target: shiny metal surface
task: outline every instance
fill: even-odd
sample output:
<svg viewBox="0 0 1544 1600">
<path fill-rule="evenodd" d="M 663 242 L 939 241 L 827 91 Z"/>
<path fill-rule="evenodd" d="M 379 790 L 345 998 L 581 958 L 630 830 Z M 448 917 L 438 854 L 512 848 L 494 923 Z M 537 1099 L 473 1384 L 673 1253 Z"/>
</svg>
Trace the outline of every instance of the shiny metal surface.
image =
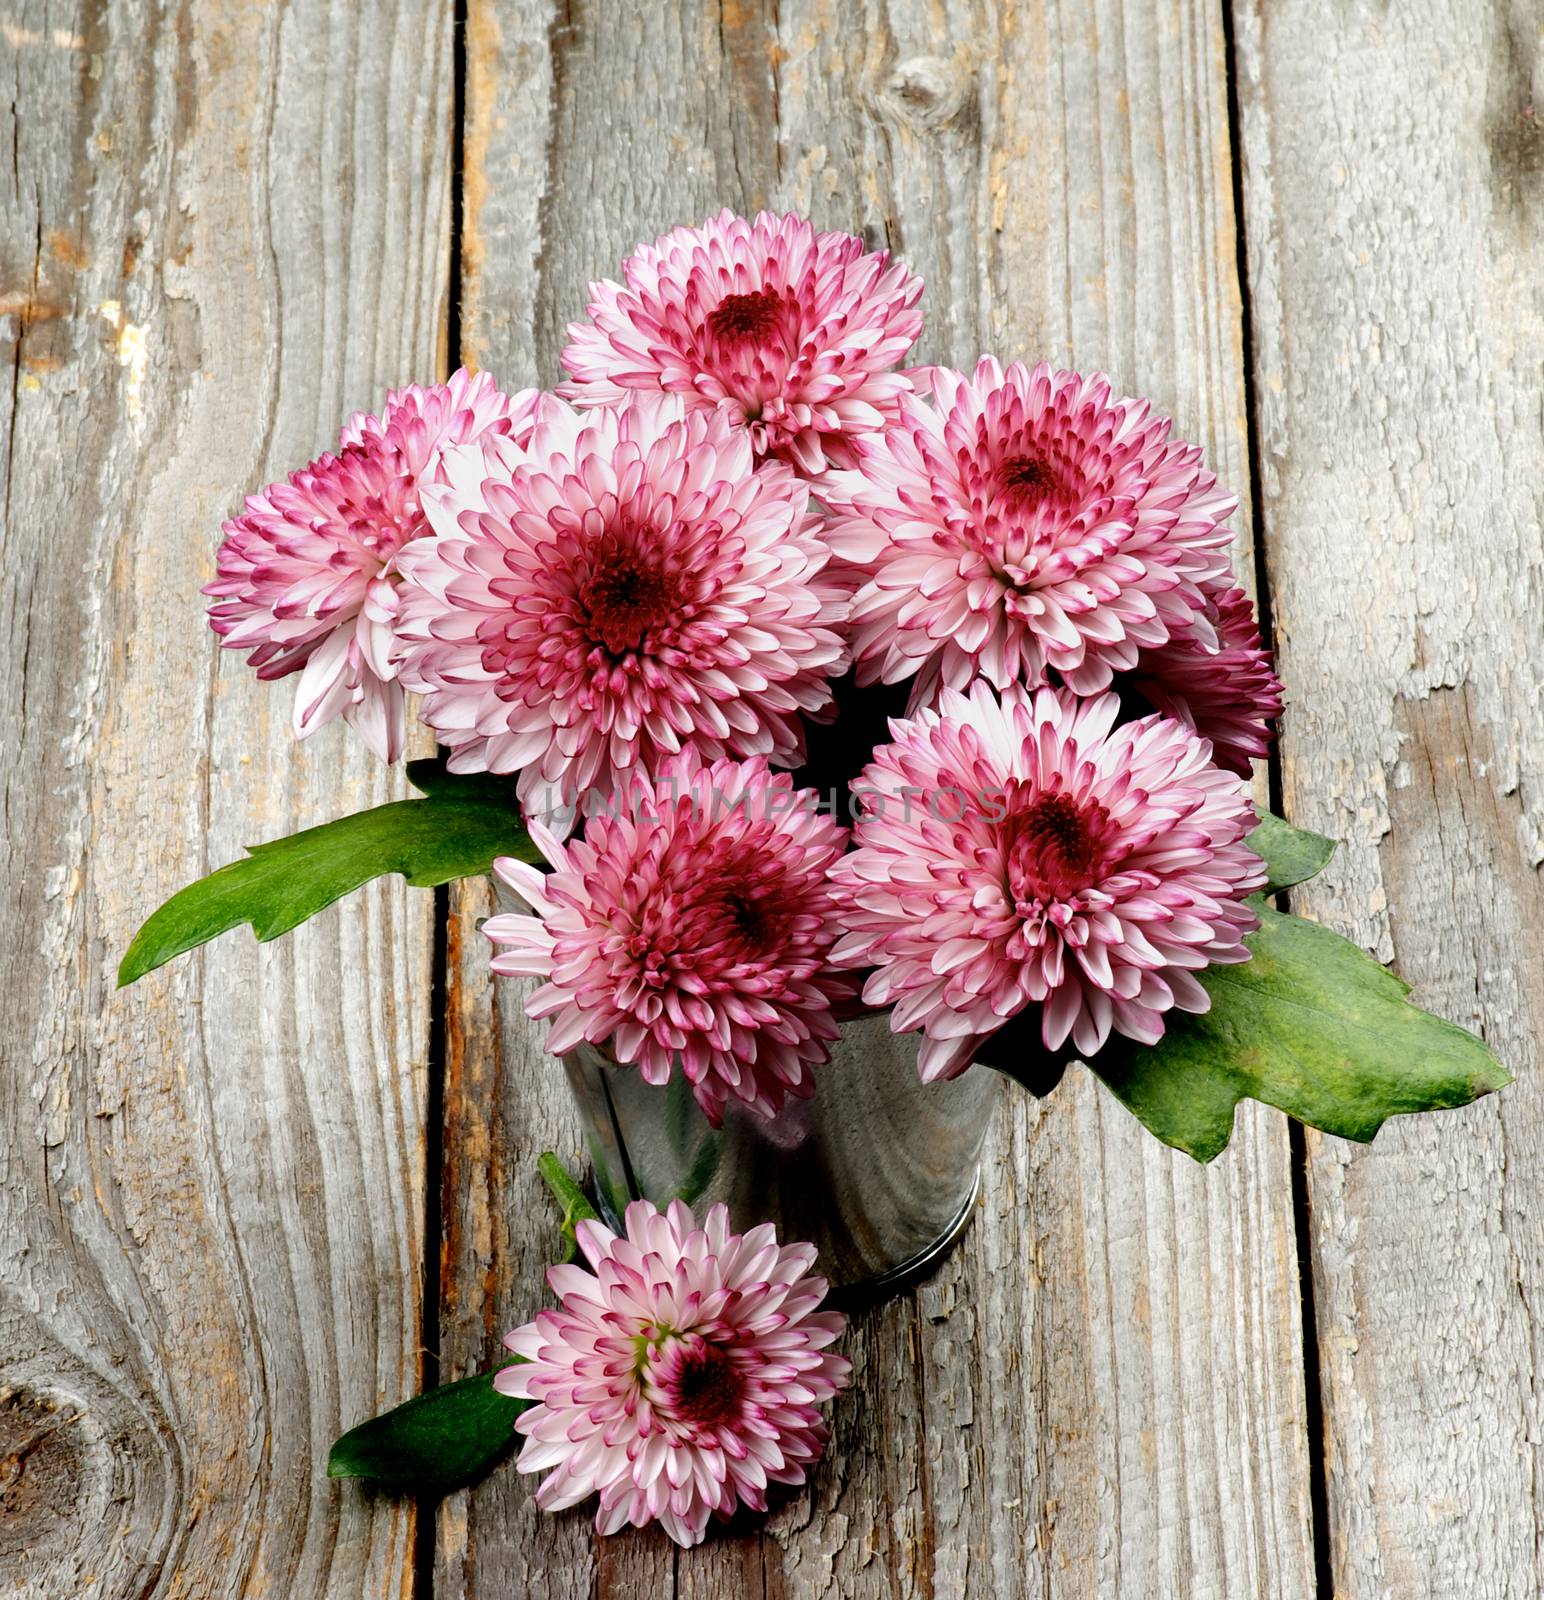
<svg viewBox="0 0 1544 1600">
<path fill-rule="evenodd" d="M 651 1088 L 633 1069 L 615 1066 L 602 1051 L 586 1045 L 563 1060 L 585 1127 L 601 1200 L 612 1222 L 633 1196 L 664 1204 L 677 1195 L 696 1207 L 725 1201 L 738 1230 L 771 1220 L 785 1241 L 810 1240 L 818 1249 L 820 1268 L 848 1304 L 881 1297 L 930 1272 L 968 1225 L 974 1207 L 980 1150 L 999 1094 L 999 1075 L 981 1066 L 952 1083 L 923 1085 L 916 1075 L 917 1035 L 892 1035 L 885 1015 L 869 1015 L 847 1023 L 813 1100 L 792 1102 L 771 1122 L 732 1108 L 721 1130 L 712 1130 L 679 1074 L 667 1085 Z"/>
</svg>

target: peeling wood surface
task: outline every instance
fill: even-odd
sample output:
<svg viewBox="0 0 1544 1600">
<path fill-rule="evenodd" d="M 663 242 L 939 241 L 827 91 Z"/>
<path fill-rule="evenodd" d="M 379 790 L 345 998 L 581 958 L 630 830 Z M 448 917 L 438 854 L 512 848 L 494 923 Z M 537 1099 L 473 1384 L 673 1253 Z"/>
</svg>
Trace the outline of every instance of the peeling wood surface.
<svg viewBox="0 0 1544 1600">
<path fill-rule="evenodd" d="M 469 0 L 461 39 L 446 3 L 13 6 L 2 26 L 0 337 L 11 364 L 0 463 L 0 743 L 6 840 L 0 1218 L 0 1591 L 36 1596 L 854 1597 L 1534 1597 L 1542 1588 L 1538 1305 L 1544 1286 L 1536 1037 L 1544 1014 L 1541 593 L 1544 148 L 1538 18 L 1524 0 L 1270 0 L 1126 0 L 727 0 L 715 5 Z M 564 1088 L 510 986 L 489 981 L 479 885 L 449 897 L 443 1048 L 432 1053 L 434 906 L 389 880 L 270 947 L 238 932 L 117 995 L 111 972 L 135 925 L 169 891 L 252 842 L 401 792 L 336 729 L 295 747 L 285 697 L 213 652 L 197 592 L 240 495 L 327 446 L 344 414 L 462 354 L 511 386 L 555 380 L 564 325 L 634 242 L 721 207 L 793 206 L 900 251 L 929 281 L 923 358 L 966 361 L 979 349 L 1104 369 L 1171 412 L 1258 516 L 1289 706 L 1280 774 L 1290 815 L 1349 841 L 1302 905 L 1403 967 L 1424 1002 L 1485 1033 L 1521 1081 L 1473 1109 L 1386 1130 L 1369 1150 L 1309 1135 L 1303 1167 L 1278 1114 L 1244 1107 L 1231 1149 L 1205 1172 L 1156 1145 L 1086 1077 L 999 1114 L 973 1230 L 933 1281 L 851 1326 L 856 1378 L 810 1488 L 689 1553 L 650 1533 L 596 1541 L 584 1510 L 544 1517 L 512 1467 L 426 1511 L 320 1476 L 334 1433 L 434 1380 L 477 1370 L 541 1301 L 552 1225 L 534 1154 L 580 1155 Z M 459 260 L 449 259 L 457 142 L 462 175 Z M 1293 1176 L 1307 1193 L 1300 1260 Z"/>
<path fill-rule="evenodd" d="M 1281 663 L 1291 696 L 1282 745 L 1288 814 L 1347 841 L 1324 877 L 1301 895 L 1303 908 L 1400 966 L 1420 1002 L 1483 1034 L 1519 1081 L 1465 1111 L 1392 1123 L 1369 1150 L 1308 1135 L 1312 1263 L 1328 1467 L 1329 1565 L 1337 1597 L 1532 1597 L 1544 1590 L 1544 1405 L 1539 1384 L 1544 1277 L 1544 1113 L 1537 1041 L 1544 1026 L 1543 751 L 1537 732 L 1544 689 L 1544 452 L 1541 448 L 1544 297 L 1544 20 L 1535 4 L 1438 0 L 1401 8 L 1311 0 L 1260 0 L 1237 17 L 1265 541 Z"/>
<path fill-rule="evenodd" d="M 924 358 L 969 360 L 981 349 L 1099 367 L 1171 410 L 1247 500 L 1248 459 L 1222 19 L 1204 3 L 1077 7 L 781 4 L 706 8 L 471 4 L 468 24 L 463 353 L 511 386 L 556 380 L 565 323 L 583 313 L 587 280 L 613 271 L 633 243 L 726 206 L 795 207 L 899 251 L 929 282 Z M 460 1597 L 632 1595 L 1310 1596 L 1313 1586 L 1308 1457 L 1288 1139 L 1281 1118 L 1251 1108 L 1227 1157 L 1205 1173 L 1153 1142 L 1087 1079 L 1042 1105 L 1016 1095 L 994 1131 L 976 1226 L 932 1283 L 854 1322 L 847 1344 L 858 1378 L 835 1412 L 833 1449 L 809 1489 L 757 1524 L 678 1555 L 653 1533 L 594 1540 L 588 1515 L 541 1516 L 525 1479 L 506 1469 L 441 1509 L 435 1593 Z M 446 1127 L 443 1371 L 450 1378 L 487 1364 L 499 1333 L 539 1303 L 548 1214 L 531 1163 L 545 1145 L 578 1154 L 560 1077 L 504 987 L 492 1029 L 485 954 L 471 924 L 487 907 L 474 891 L 456 917 Z"/>
<path fill-rule="evenodd" d="M 255 841 L 390 797 L 403 783 L 337 737 L 295 749 L 286 701 L 210 645 L 198 589 L 211 575 L 220 522 L 253 489 L 332 442 L 341 417 L 408 373 L 432 371 L 443 345 L 452 161 L 452 33 L 438 6 L 404 4 L 386 30 L 343 7 L 121 4 L 8 7 L 0 50 L 12 111 L 0 119 L 0 332 L 6 363 L 0 630 L 0 738 L 6 846 L 0 1033 L 0 1592 L 40 1597 L 388 1596 L 411 1588 L 412 1508 L 338 1493 L 319 1470 L 338 1428 L 418 1387 L 431 905 L 392 880 L 327 913 L 291 939 L 260 948 L 243 932 L 116 994 L 113 971 L 136 925 L 166 894 Z"/>
</svg>

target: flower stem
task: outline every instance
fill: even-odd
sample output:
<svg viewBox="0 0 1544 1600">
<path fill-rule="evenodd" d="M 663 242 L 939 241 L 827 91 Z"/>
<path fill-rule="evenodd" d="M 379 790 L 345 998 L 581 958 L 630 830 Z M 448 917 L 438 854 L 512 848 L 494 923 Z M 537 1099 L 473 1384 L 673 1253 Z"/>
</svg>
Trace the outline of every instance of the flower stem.
<svg viewBox="0 0 1544 1600">
<path fill-rule="evenodd" d="M 584 1220 L 598 1220 L 597 1213 L 578 1184 L 552 1151 L 540 1154 L 537 1164 L 539 1172 L 563 1209 L 562 1234 L 565 1244 L 564 1262 L 573 1260 L 577 1252 L 576 1224 Z"/>
</svg>

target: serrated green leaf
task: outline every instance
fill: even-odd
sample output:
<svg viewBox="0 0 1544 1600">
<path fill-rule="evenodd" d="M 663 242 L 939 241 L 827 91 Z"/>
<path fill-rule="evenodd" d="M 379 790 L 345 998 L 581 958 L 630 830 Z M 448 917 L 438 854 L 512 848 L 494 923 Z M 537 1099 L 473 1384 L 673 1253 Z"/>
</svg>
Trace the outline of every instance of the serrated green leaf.
<svg viewBox="0 0 1544 1600">
<path fill-rule="evenodd" d="M 426 797 L 393 802 L 254 847 L 245 859 L 229 864 L 172 896 L 140 929 L 119 967 L 118 986 L 125 986 L 174 957 L 246 922 L 261 942 L 280 936 L 369 880 L 399 872 L 412 887 L 429 887 L 488 871 L 495 856 L 510 855 L 532 862 L 540 859 L 522 824 L 511 781 L 487 775 L 450 775 L 437 761 L 410 762 L 407 775 Z"/>
<path fill-rule="evenodd" d="M 1408 1003 L 1408 986 L 1357 947 L 1322 926 L 1257 903 L 1262 926 L 1247 939 L 1254 955 L 1246 965 L 1212 967 L 1199 976 L 1212 997 L 1212 1009 L 1201 1017 L 1170 1012 L 1163 1040 L 1151 1048 L 1116 1038 L 1089 1065 L 1158 1138 L 1204 1162 L 1218 1155 L 1231 1137 L 1235 1105 L 1244 1097 L 1262 1101 L 1319 1130 L 1369 1142 L 1388 1116 L 1463 1105 L 1512 1081 L 1479 1038 Z"/>
<path fill-rule="evenodd" d="M 1321 871 L 1331 858 L 1337 846 L 1335 841 L 1313 832 L 1296 828 L 1269 812 L 1258 811 L 1258 826 L 1248 835 L 1245 842 L 1266 863 L 1268 878 L 1264 893 L 1273 894 L 1307 881 Z"/>
<path fill-rule="evenodd" d="M 515 1420 L 530 1402 L 502 1395 L 493 1386 L 494 1373 L 489 1371 L 435 1388 L 353 1428 L 337 1439 L 328 1455 L 327 1476 L 368 1478 L 387 1486 L 451 1490 L 479 1479 L 513 1444 Z"/>
</svg>

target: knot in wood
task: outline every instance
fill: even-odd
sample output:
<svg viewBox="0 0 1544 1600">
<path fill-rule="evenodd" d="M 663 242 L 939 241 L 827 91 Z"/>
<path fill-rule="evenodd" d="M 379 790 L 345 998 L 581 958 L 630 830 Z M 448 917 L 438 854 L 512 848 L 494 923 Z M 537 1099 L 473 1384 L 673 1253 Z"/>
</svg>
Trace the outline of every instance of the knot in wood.
<svg viewBox="0 0 1544 1600">
<path fill-rule="evenodd" d="M 82 1488 L 94 1475 L 89 1441 L 80 1435 L 78 1406 L 24 1385 L 0 1388 L 0 1557 L 35 1556 L 79 1535 L 73 1523 Z"/>
<path fill-rule="evenodd" d="M 958 51 L 951 57 L 920 55 L 898 62 L 886 79 L 877 97 L 881 111 L 894 121 L 921 131 L 968 124 L 975 113 L 976 89 L 971 60 L 966 52 Z"/>
</svg>

